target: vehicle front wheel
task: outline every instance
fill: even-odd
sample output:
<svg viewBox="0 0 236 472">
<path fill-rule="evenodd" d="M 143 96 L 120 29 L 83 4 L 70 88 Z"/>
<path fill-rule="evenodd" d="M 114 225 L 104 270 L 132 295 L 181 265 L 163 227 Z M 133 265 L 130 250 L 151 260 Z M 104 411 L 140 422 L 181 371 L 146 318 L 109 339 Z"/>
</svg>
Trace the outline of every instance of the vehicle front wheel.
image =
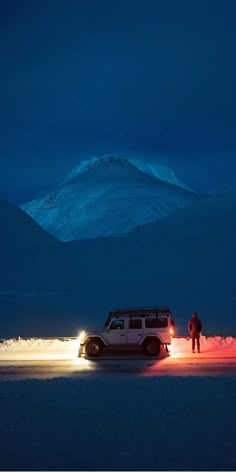
<svg viewBox="0 0 236 472">
<path fill-rule="evenodd" d="M 147 340 L 144 345 L 144 350 L 146 354 L 146 355 L 151 356 L 158 356 L 160 352 L 160 342 L 156 339 L 149 339 L 151 340 Z"/>
<path fill-rule="evenodd" d="M 85 350 L 86 355 L 90 357 L 97 357 L 101 354 L 103 347 L 100 341 L 98 340 L 91 340 L 86 343 Z"/>
</svg>

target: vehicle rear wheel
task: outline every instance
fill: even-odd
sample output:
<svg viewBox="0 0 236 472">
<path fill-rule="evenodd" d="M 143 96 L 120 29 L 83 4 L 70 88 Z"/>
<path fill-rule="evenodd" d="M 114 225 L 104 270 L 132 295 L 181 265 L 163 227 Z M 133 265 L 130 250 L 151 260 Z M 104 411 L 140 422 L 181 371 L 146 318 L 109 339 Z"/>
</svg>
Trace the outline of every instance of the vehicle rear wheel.
<svg viewBox="0 0 236 472">
<path fill-rule="evenodd" d="M 98 340 L 91 340 L 87 342 L 85 348 L 86 355 L 90 357 L 98 357 L 101 353 L 103 348 L 102 343 Z"/>
<path fill-rule="evenodd" d="M 156 339 L 150 339 L 146 341 L 144 345 L 144 348 L 146 355 L 151 356 L 158 356 L 160 352 L 160 342 Z"/>
</svg>

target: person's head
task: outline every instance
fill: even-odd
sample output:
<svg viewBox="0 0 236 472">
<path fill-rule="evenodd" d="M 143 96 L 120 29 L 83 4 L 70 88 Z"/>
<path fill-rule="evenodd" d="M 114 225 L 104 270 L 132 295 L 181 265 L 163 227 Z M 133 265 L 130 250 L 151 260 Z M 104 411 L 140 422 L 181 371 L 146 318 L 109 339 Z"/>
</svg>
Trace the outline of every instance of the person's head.
<svg viewBox="0 0 236 472">
<path fill-rule="evenodd" d="M 194 312 L 192 316 L 194 320 L 195 319 L 198 317 L 198 316 L 196 312 Z"/>
</svg>

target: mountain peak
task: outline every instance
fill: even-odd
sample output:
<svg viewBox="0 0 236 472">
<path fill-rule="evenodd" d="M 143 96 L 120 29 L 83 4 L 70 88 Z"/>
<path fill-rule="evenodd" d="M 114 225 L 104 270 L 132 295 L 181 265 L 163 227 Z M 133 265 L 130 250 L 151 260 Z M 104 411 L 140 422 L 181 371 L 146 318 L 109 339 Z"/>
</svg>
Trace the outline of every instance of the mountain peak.
<svg viewBox="0 0 236 472">
<path fill-rule="evenodd" d="M 172 169 L 161 165 L 148 163 L 141 160 L 130 158 L 125 158 L 115 154 L 107 154 L 82 161 L 71 171 L 61 185 L 69 184 L 82 174 L 90 171 L 99 172 L 109 171 L 110 172 L 118 174 L 123 175 L 123 171 L 141 173 L 154 179 L 160 181 L 183 188 L 189 191 L 193 192 L 193 190 L 185 185 L 176 175 Z"/>
<path fill-rule="evenodd" d="M 92 169 L 96 170 L 101 169 L 118 169 L 130 167 L 130 163 L 128 159 L 122 158 L 116 155 L 112 154 L 107 154 L 100 157 L 95 157 L 91 159 L 85 160 L 83 161 L 71 171 L 66 179 L 63 183 L 68 183 L 79 175 L 83 173 Z"/>
</svg>

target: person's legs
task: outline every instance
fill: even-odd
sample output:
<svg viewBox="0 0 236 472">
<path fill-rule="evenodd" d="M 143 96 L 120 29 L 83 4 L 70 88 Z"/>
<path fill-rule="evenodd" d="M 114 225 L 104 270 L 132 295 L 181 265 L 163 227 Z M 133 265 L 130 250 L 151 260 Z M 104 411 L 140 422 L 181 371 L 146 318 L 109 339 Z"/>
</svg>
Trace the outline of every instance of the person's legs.
<svg viewBox="0 0 236 472">
<path fill-rule="evenodd" d="M 193 334 L 192 337 L 192 352 L 194 352 L 195 348 L 195 334 Z"/>
<path fill-rule="evenodd" d="M 196 336 L 197 340 L 197 347 L 199 353 L 200 351 L 200 335 L 199 334 Z"/>
</svg>

